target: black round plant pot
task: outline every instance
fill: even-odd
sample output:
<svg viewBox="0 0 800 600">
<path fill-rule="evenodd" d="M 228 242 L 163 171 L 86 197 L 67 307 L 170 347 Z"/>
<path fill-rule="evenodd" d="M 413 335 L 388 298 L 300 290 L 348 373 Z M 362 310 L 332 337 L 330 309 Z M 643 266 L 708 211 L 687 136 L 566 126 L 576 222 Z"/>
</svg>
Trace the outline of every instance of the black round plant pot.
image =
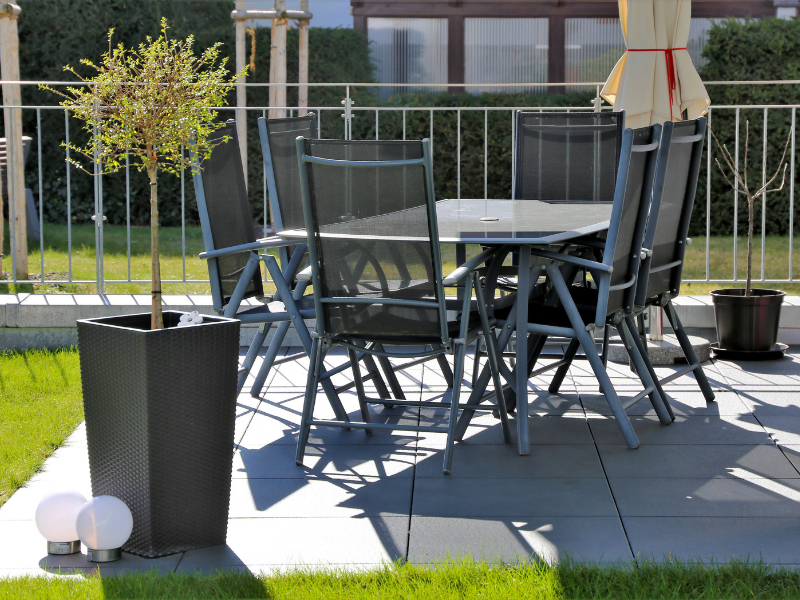
<svg viewBox="0 0 800 600">
<path fill-rule="evenodd" d="M 721 289 L 710 292 L 714 306 L 716 326 L 719 348 L 727 351 L 744 352 L 767 352 L 775 350 L 779 325 L 781 308 L 785 292 L 780 290 L 762 289 L 751 289 L 751 296 L 745 296 L 745 289 Z"/>
</svg>

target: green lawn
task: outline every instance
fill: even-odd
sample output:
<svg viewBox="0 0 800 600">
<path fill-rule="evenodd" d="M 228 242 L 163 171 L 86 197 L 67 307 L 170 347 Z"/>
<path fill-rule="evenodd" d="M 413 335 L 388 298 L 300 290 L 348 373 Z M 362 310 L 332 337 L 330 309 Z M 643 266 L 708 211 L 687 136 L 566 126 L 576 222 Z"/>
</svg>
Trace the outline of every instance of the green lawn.
<svg viewBox="0 0 800 600">
<path fill-rule="evenodd" d="M 66 225 L 45 224 L 45 245 L 44 260 L 45 284 L 0 284 L 0 293 L 32 292 L 63 293 L 97 293 L 95 284 L 46 284 L 48 280 L 67 279 L 69 269 L 67 231 Z M 163 283 L 164 293 L 209 294 L 208 283 L 195 283 L 208 277 L 206 264 L 196 256 L 203 250 L 202 231 L 197 227 L 187 227 L 185 233 L 186 246 L 185 255 L 186 282 Z M 95 233 L 93 225 L 72 225 L 72 280 L 90 280 L 95 278 Z M 126 227 L 106 225 L 104 229 L 104 271 L 106 280 L 128 280 L 128 267 Z M 161 262 L 163 279 L 182 280 L 183 276 L 182 232 L 180 228 L 162 228 L 161 233 Z M 130 278 L 146 280 L 150 277 L 150 231 L 148 227 L 131 227 Z M 712 279 L 731 279 L 733 275 L 733 237 L 710 237 L 709 274 Z M 768 236 L 766 243 L 765 275 L 769 279 L 788 278 L 789 237 Z M 684 279 L 704 279 L 706 271 L 705 260 L 705 237 L 696 236 L 688 248 Z M 112 294 L 149 293 L 150 283 L 106 283 L 105 291 Z M 38 281 L 41 276 L 41 254 L 38 240 L 29 240 L 29 270 Z M 683 294 L 705 294 L 720 287 L 736 287 L 729 283 L 685 283 L 682 289 Z M 746 277 L 746 237 L 739 237 L 737 249 L 737 270 L 739 278 Z M 443 246 L 444 269 L 447 273 L 455 267 L 454 247 Z M 800 279 L 800 238 L 793 248 L 793 276 Z M 800 283 L 767 283 L 765 287 L 779 288 L 795 294 L 800 293 Z M 757 238 L 754 254 L 754 278 L 760 278 L 761 244 Z M 3 270 L 7 272 L 11 270 L 8 235 L 6 231 Z"/>
<path fill-rule="evenodd" d="M 622 564 L 605 567 L 567 563 L 552 568 L 542 564 L 517 566 L 474 562 L 467 559 L 443 562 L 427 567 L 405 564 L 390 565 L 363 573 L 297 571 L 288 573 L 256 576 L 249 574 L 221 574 L 214 576 L 149 574 L 119 577 L 100 577 L 51 579 L 27 577 L 0 581 L 0 596 L 39 599 L 96 599 L 161 598 L 165 599 L 242 598 L 267 598 L 276 600 L 331 599 L 412 599 L 416 600 L 497 599 L 676 599 L 779 599 L 800 597 L 800 571 L 776 570 L 759 563 L 737 563 L 708 567 L 688 565 L 677 562 Z"/>
<path fill-rule="evenodd" d="M 83 413 L 78 352 L 74 349 L 61 351 L 29 351 L 24 353 L 0 352 L 0 506 L 41 467 L 42 463 L 61 445 L 83 419 Z"/>
</svg>

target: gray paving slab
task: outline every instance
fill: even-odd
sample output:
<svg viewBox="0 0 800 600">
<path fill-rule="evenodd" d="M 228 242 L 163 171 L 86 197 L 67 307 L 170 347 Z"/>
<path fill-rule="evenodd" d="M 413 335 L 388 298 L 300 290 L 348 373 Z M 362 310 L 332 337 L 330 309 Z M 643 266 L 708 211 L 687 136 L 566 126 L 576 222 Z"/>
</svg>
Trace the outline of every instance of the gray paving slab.
<svg viewBox="0 0 800 600">
<path fill-rule="evenodd" d="M 497 444 L 459 445 L 454 449 L 452 475 L 444 476 L 442 469 L 444 446 L 421 442 L 417 450 L 418 455 L 415 475 L 416 479 L 430 477 L 456 479 L 478 479 L 482 480 L 504 478 L 518 479 L 523 478 L 580 477 L 584 478 L 605 477 L 595 446 L 582 444 L 570 445 L 541 444 L 532 446 L 530 456 L 520 456 L 516 445 Z"/>
<path fill-rule="evenodd" d="M 413 506 L 413 516 L 456 517 L 505 517 L 512 518 L 530 516 L 616 516 L 617 512 L 606 481 L 601 478 L 555 478 L 493 479 L 488 486 L 484 480 L 465 478 L 431 478 L 416 478 L 414 489 Z"/>
<path fill-rule="evenodd" d="M 632 416 L 630 420 L 642 445 L 667 444 L 694 444 L 698 445 L 711 444 L 734 444 L 738 445 L 773 444 L 772 440 L 765 429 L 753 416 L 745 415 L 682 416 L 676 414 L 676 420 L 667 426 L 662 425 L 656 416 Z M 617 423 L 612 417 L 587 419 L 597 444 L 624 444 L 625 442 Z"/>
<path fill-rule="evenodd" d="M 777 416 L 761 415 L 758 420 L 774 441 L 782 445 L 800 445 L 800 416 Z"/>
<path fill-rule="evenodd" d="M 720 478 L 612 478 L 609 482 L 621 516 L 677 517 L 681 516 L 770 517 L 800 517 L 800 479 Z"/>
<path fill-rule="evenodd" d="M 667 394 L 675 415 L 690 416 L 721 415 L 750 415 L 751 411 L 745 403 L 736 393 L 728 391 L 722 392 L 715 392 L 716 400 L 708 404 L 700 391 L 678 391 L 666 390 Z M 587 413 L 594 413 L 607 416 L 613 414 L 604 396 L 595 390 L 581 394 L 581 400 Z M 648 399 L 642 399 L 626 411 L 629 416 L 655 415 L 655 411 Z"/>
<path fill-rule="evenodd" d="M 411 503 L 413 480 L 407 477 L 370 478 L 358 476 L 351 477 L 320 476 L 316 479 L 233 479 L 231 489 L 230 518 L 251 518 L 346 517 L 357 518 L 373 516 L 389 516 L 408 515 Z"/>
<path fill-rule="evenodd" d="M 797 471 L 777 447 L 769 445 L 684 445 L 642 445 L 634 451 L 623 445 L 597 445 L 608 478 L 623 477 L 654 477 L 669 478 L 692 477 L 701 478 L 734 477 L 756 478 L 760 477 L 793 479 L 800 477 Z"/>
<path fill-rule="evenodd" d="M 284 566 L 333 567 L 346 564 L 349 568 L 359 565 L 375 566 L 405 557 L 408 537 L 408 517 L 373 516 L 366 518 L 332 518 L 232 519 L 229 524 L 226 545 L 185 552 L 176 572 L 203 572 L 234 569 L 243 567 L 254 572 L 269 571 Z"/>
<path fill-rule="evenodd" d="M 777 391 L 751 390 L 740 390 L 738 394 L 748 409 L 759 419 L 763 416 L 778 417 L 800 417 L 800 387 L 795 385 L 793 389 Z"/>
<path fill-rule="evenodd" d="M 296 449 L 295 445 L 279 444 L 272 444 L 259 448 L 251 449 L 241 446 L 233 459 L 233 474 L 234 478 L 254 479 L 275 478 L 303 479 L 331 475 L 343 475 L 377 477 L 412 477 L 416 459 L 415 448 L 397 445 L 344 445 L 340 444 L 326 445 L 307 445 L 302 467 L 295 464 Z"/>
<path fill-rule="evenodd" d="M 684 561 L 713 562 L 725 561 L 735 558 L 742 560 L 763 560 L 768 563 L 779 564 L 800 564 L 800 546 L 794 533 L 800 530 L 800 522 L 797 518 L 719 517 L 623 517 L 625 529 L 635 555 L 660 560 L 671 557 Z"/>
<path fill-rule="evenodd" d="M 501 519 L 422 517 L 414 516 L 411 522 L 408 561 L 422 563 L 467 555 L 477 560 L 512 562 L 543 560 L 552 564 L 569 555 L 572 559 L 598 562 L 614 562 L 633 558 L 624 531 L 618 517 L 528 517 L 516 519 Z"/>
</svg>

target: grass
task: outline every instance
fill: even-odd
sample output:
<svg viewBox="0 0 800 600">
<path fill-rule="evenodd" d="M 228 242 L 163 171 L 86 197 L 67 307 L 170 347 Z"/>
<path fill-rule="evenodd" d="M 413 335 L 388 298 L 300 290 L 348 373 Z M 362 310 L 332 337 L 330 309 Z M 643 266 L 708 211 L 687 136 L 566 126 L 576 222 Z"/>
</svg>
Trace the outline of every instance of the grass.
<svg viewBox="0 0 800 600">
<path fill-rule="evenodd" d="M 60 351 L 49 351 L 35 350 L 22 353 L 6 352 L 0 353 L 0 506 L 40 468 L 43 463 L 83 419 L 78 352 L 74 349 Z"/>
<path fill-rule="evenodd" d="M 44 284 L 41 283 L 41 258 L 39 241 L 29 240 L 29 270 L 39 283 L 13 284 L 0 284 L 0 293 L 34 292 L 39 293 L 96 293 L 96 286 L 90 283 L 52 284 L 47 280 L 67 280 L 69 272 L 67 225 L 45 224 Z M 161 233 L 161 262 L 163 279 L 182 280 L 185 264 L 186 282 L 163 283 L 163 292 L 169 294 L 209 294 L 209 285 L 201 282 L 208 277 L 206 264 L 196 256 L 204 250 L 200 227 L 186 227 L 185 232 L 185 263 L 181 228 L 162 228 Z M 126 280 L 122 283 L 106 283 L 105 292 L 111 294 L 149 294 L 150 283 L 129 283 L 126 227 L 106 225 L 104 229 L 104 274 L 106 280 Z M 95 279 L 95 228 L 91 225 L 72 225 L 72 280 L 91 280 Z M 150 227 L 131 227 L 130 279 L 148 280 L 150 276 Z M 709 276 L 713 279 L 733 279 L 733 236 L 709 238 Z M 789 237 L 768 236 L 766 240 L 765 279 L 783 279 L 789 276 Z M 684 279 L 706 279 L 705 237 L 697 236 L 688 248 Z M 683 283 L 682 294 L 704 294 L 721 287 L 743 287 L 744 283 Z M 737 273 L 740 280 L 746 277 L 747 237 L 739 236 L 737 243 Z M 444 271 L 455 269 L 455 253 L 452 245 L 443 246 Z M 800 294 L 800 283 L 767 283 L 755 285 L 782 289 L 793 294 Z M 757 238 L 754 253 L 754 279 L 761 278 L 761 240 Z M 793 262 L 792 267 L 793 277 L 800 279 L 800 242 L 792 248 Z M 11 264 L 8 243 L 9 237 L 6 231 L 4 271 L 11 271 Z"/>
<path fill-rule="evenodd" d="M 604 566 L 567 561 L 553 567 L 540 563 L 508 565 L 473 561 L 467 558 L 423 566 L 399 563 L 364 572 L 298 570 L 280 574 L 263 575 L 224 573 L 213 575 L 161 575 L 150 573 L 112 577 L 95 576 L 70 578 L 26 577 L 0 580 L 0 596 L 17 598 L 48 599 L 209 598 L 267 598 L 275 600 L 334 599 L 413 599 L 417 600 L 496 599 L 540 599 L 544 600 L 579 599 L 729 599 L 760 598 L 769 599 L 800 598 L 800 572 L 787 569 L 776 569 L 759 562 L 736 562 L 708 566 L 682 563 L 678 561 L 625 563 Z"/>
</svg>

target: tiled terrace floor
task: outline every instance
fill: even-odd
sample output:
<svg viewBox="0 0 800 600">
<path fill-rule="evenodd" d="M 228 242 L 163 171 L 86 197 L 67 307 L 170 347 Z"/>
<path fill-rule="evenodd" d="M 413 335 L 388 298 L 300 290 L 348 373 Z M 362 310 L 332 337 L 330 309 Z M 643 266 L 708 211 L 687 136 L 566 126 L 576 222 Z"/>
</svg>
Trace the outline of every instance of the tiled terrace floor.
<svg viewBox="0 0 800 600">
<path fill-rule="evenodd" d="M 239 398 L 228 544 L 150 561 L 126 554 L 123 560 L 103 567 L 107 574 L 130 568 L 175 571 L 248 568 L 255 571 L 298 565 L 366 567 L 397 559 L 421 561 L 470 552 L 474 557 L 517 559 L 537 556 L 552 560 L 566 553 L 581 560 L 614 561 L 640 555 L 698 560 L 762 557 L 766 563 L 800 564 L 800 350 L 794 347 L 784 360 L 760 363 L 709 362 L 705 368 L 718 397 L 708 407 L 690 375 L 666 386 L 678 419 L 668 427 L 660 426 L 646 398 L 628 410 L 642 445 L 629 451 L 585 362 L 575 363 L 558 396 L 546 393 L 546 380 L 534 379 L 530 420 L 531 456 L 517 456 L 515 445 L 503 445 L 499 422 L 488 414 L 474 419 L 466 440 L 456 446 L 452 476 L 441 474 L 443 435 L 376 432 L 370 439 L 361 431 L 313 430 L 305 468 L 294 466 L 294 451 L 306 373 L 305 360 L 282 364 L 259 399 L 245 392 Z M 0 575 L 90 569 L 83 555 L 47 557 L 33 521 L 36 504 L 49 491 L 71 487 L 91 496 L 84 430 L 82 426 L 46 464 L 44 470 L 0 508 Z M 408 398 L 432 398 L 447 389 L 434 363 L 413 368 L 400 377 Z M 438 421 L 443 416 L 435 410 L 375 410 L 375 420 Z M 620 395 L 634 395 L 641 388 L 625 365 L 610 365 Z M 317 402 L 318 417 L 330 411 L 322 393 Z M 358 410 L 353 396 L 344 397 L 347 410 Z M 341 363 L 344 355 L 328 356 L 329 367 Z M 665 375 L 673 368 L 658 368 Z"/>
</svg>

